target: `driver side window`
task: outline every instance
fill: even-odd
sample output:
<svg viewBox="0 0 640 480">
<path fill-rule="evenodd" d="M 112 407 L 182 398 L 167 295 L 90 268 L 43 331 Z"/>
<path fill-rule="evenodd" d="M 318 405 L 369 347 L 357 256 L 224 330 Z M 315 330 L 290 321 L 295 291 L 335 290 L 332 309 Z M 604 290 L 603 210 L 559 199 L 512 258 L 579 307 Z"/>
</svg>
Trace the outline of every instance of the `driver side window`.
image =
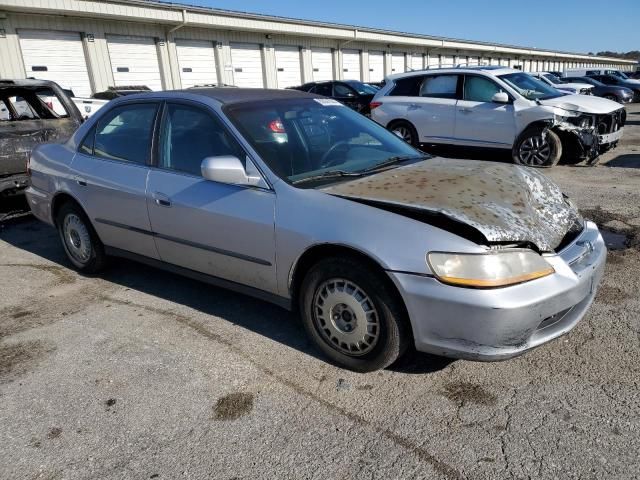
<svg viewBox="0 0 640 480">
<path fill-rule="evenodd" d="M 334 96 L 339 97 L 352 97 L 356 96 L 355 91 L 350 88 L 347 86 L 342 84 L 336 83 L 334 86 Z"/>
<path fill-rule="evenodd" d="M 466 76 L 464 86 L 464 100 L 479 102 L 491 102 L 494 95 L 502 90 L 493 82 L 485 78 L 477 76 Z"/>
<path fill-rule="evenodd" d="M 186 173 L 201 177 L 201 164 L 203 159 L 207 157 L 228 155 L 237 156 L 244 164 L 245 156 L 242 148 L 221 123 L 209 113 L 199 108 L 187 105 L 167 103 L 161 129 L 159 167 Z"/>
</svg>

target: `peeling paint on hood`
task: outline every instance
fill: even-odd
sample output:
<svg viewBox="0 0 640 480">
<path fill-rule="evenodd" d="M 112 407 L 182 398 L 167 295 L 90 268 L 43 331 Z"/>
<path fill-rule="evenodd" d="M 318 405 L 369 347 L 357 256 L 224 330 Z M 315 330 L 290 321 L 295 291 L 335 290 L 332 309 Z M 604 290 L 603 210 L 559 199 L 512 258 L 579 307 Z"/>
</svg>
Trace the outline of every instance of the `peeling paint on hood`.
<svg viewBox="0 0 640 480">
<path fill-rule="evenodd" d="M 480 161 L 434 158 L 420 162 L 322 188 L 325 193 L 350 198 L 409 207 L 441 214 L 473 227 L 482 233 L 489 242 L 531 242 L 541 251 L 551 251 L 558 247 L 567 233 L 581 218 L 577 210 L 566 198 L 558 186 L 536 170 L 514 165 Z"/>
</svg>

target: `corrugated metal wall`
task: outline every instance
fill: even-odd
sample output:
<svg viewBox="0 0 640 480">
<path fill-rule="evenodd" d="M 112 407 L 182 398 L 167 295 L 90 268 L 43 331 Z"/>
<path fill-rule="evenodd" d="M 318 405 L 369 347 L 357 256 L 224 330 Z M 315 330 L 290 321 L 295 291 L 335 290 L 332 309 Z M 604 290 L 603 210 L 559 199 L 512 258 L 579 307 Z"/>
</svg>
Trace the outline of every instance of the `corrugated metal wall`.
<svg viewBox="0 0 640 480">
<path fill-rule="evenodd" d="M 25 71 L 18 35 L 18 29 L 35 29 L 74 32 L 81 34 L 92 91 L 101 91 L 115 84 L 107 38 L 110 34 L 151 38 L 155 44 L 163 89 L 182 88 L 179 62 L 175 39 L 208 41 L 214 50 L 216 78 L 211 78 L 209 83 L 234 83 L 231 43 L 259 44 L 263 66 L 263 83 L 266 87 L 278 88 L 275 46 L 291 46 L 299 49 L 301 61 L 301 82 L 313 81 L 312 48 L 330 49 L 332 57 L 333 78 L 339 79 L 344 77 L 343 51 L 359 52 L 361 73 L 360 77 L 364 82 L 370 79 L 369 51 L 383 54 L 384 76 L 388 75 L 401 63 L 408 68 L 434 67 L 439 64 L 470 63 L 513 65 L 521 65 L 524 70 L 565 69 L 569 64 L 591 66 L 596 64 L 560 58 L 528 57 L 514 54 L 428 47 L 421 52 L 414 46 L 403 47 L 377 41 L 349 41 L 347 46 L 342 47 L 345 41 L 326 36 L 327 27 L 318 28 L 318 36 L 309 36 L 309 26 L 305 26 L 304 35 L 292 35 L 296 29 L 294 24 L 287 24 L 286 28 L 274 23 L 274 31 L 285 31 L 290 34 L 275 33 L 266 35 L 257 31 L 234 31 L 186 26 L 170 34 L 167 25 L 147 23 L 49 15 L 29 15 L 9 12 L 6 19 L 0 20 L 0 28 L 4 29 L 6 35 L 0 38 L 0 78 L 22 78 L 33 74 Z M 139 15 L 142 7 L 110 4 L 87 0 L 86 4 L 96 9 L 117 8 L 109 12 L 126 18 L 134 14 Z M 180 20 L 180 12 L 153 7 L 153 13 L 158 19 L 169 20 L 177 24 Z M 65 3 L 73 0 L 47 0 L 48 4 L 64 7 Z M 234 28 L 240 22 L 250 28 L 252 22 L 235 19 Z M 201 13 L 200 23 L 207 23 L 207 15 Z M 380 68 L 380 59 L 376 57 L 376 69 Z M 192 20 L 199 14 L 189 13 Z M 349 78 L 358 78 L 349 71 Z M 376 34 L 367 34 L 372 38 L 377 38 Z M 36 0 L 23 0 L 30 3 Z"/>
</svg>

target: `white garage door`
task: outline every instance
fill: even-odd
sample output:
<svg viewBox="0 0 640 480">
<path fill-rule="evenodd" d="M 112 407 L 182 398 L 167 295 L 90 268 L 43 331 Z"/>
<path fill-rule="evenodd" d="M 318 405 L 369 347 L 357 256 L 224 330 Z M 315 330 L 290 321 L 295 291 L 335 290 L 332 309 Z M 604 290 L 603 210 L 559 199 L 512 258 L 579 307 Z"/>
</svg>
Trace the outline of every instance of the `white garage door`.
<svg viewBox="0 0 640 480">
<path fill-rule="evenodd" d="M 381 82 L 384 78 L 384 52 L 377 52 L 369 51 L 369 80 L 372 82 Z"/>
<path fill-rule="evenodd" d="M 405 55 L 402 53 L 392 53 L 392 74 L 402 73 L 405 72 Z"/>
<path fill-rule="evenodd" d="M 450 55 L 442 55 L 441 58 L 441 67 L 446 68 L 451 68 L 455 65 L 454 60 L 454 56 Z"/>
<path fill-rule="evenodd" d="M 233 71 L 234 84 L 239 87 L 254 88 L 264 88 L 262 56 L 260 46 L 256 44 L 230 43 Z"/>
<path fill-rule="evenodd" d="M 218 83 L 214 44 L 210 41 L 188 40 L 183 40 L 177 39 L 176 46 L 182 88 L 189 88 L 197 85 L 214 84 Z"/>
<path fill-rule="evenodd" d="M 423 61 L 423 55 L 421 54 L 413 54 L 411 57 L 411 69 L 414 70 L 421 70 L 424 68 Z"/>
<path fill-rule="evenodd" d="M 333 80 L 333 66 L 332 53 L 329 48 L 312 48 L 311 52 L 312 54 L 312 61 L 313 79 L 314 81 Z"/>
<path fill-rule="evenodd" d="M 45 30 L 18 30 L 18 35 L 27 77 L 32 77 L 54 81 L 64 88 L 71 88 L 75 95 L 87 97 L 92 95 L 85 57 L 80 34 L 76 32 L 68 32 Z"/>
<path fill-rule="evenodd" d="M 300 52 L 298 47 L 292 46 L 275 46 L 275 52 L 277 83 L 278 88 L 283 88 L 300 85 L 302 83 L 301 78 L 301 71 Z"/>
<path fill-rule="evenodd" d="M 356 50 L 342 50 L 343 75 L 343 79 L 348 80 L 361 80 L 361 70 L 360 51 Z"/>
<path fill-rule="evenodd" d="M 108 48 L 114 80 L 116 86 L 135 85 L 144 85 L 153 90 L 163 90 L 159 66 L 156 46 L 153 38 L 115 35 L 107 35 Z"/>
<path fill-rule="evenodd" d="M 471 56 L 468 58 L 468 62 L 469 66 L 476 66 L 480 65 L 480 58 L 476 56 Z"/>
<path fill-rule="evenodd" d="M 438 68 L 439 66 L 439 56 L 436 54 L 431 54 L 428 61 L 428 67 L 431 68 Z"/>
</svg>

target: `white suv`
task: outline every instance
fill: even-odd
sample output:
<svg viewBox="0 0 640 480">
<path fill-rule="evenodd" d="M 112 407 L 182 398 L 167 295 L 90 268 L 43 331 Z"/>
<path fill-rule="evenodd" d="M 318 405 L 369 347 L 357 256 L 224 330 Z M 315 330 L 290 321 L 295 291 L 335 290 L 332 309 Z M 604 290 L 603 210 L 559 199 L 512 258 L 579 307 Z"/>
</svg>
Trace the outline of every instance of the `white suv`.
<svg viewBox="0 0 640 480">
<path fill-rule="evenodd" d="M 515 163 L 531 166 L 546 167 L 555 165 L 563 155 L 568 159 L 594 162 L 600 153 L 615 146 L 622 136 L 626 115 L 625 109 L 615 102 L 594 96 L 566 94 L 521 71 L 507 68 L 487 66 L 416 71 L 389 76 L 384 86 L 375 96 L 371 104 L 371 118 L 391 130 L 416 147 L 422 144 L 442 144 L 489 148 L 510 149 Z"/>
</svg>

